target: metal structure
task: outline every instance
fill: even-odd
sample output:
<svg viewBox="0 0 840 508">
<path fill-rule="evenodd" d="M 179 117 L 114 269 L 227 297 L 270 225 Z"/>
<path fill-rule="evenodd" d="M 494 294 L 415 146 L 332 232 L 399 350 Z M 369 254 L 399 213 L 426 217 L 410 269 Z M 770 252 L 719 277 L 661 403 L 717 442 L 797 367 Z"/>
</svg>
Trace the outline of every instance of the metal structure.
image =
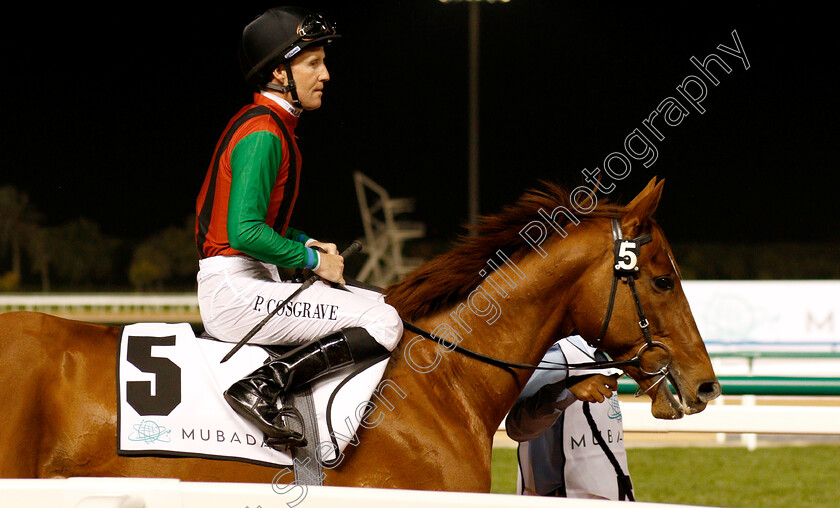
<svg viewBox="0 0 840 508">
<path fill-rule="evenodd" d="M 422 238 L 427 231 L 424 223 L 404 220 L 405 215 L 414 210 L 415 202 L 413 198 L 392 198 L 386 189 L 358 170 L 353 174 L 364 230 L 364 247 L 363 254 L 367 254 L 367 258 L 357 277 L 361 281 L 380 286 L 384 286 L 395 281 L 422 263 L 423 259 L 404 256 L 403 247 L 408 240 Z"/>
</svg>

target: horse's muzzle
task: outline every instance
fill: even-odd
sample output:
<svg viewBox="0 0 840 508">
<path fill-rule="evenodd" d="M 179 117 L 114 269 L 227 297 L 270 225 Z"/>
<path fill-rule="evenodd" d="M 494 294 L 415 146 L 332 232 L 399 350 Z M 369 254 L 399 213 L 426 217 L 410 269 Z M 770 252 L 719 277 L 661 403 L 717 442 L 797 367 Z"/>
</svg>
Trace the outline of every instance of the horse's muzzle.
<svg viewBox="0 0 840 508">
<path fill-rule="evenodd" d="M 715 379 L 713 380 L 700 382 L 693 391 L 696 395 L 691 399 L 687 400 L 682 394 L 685 392 L 680 392 L 680 400 L 686 415 L 696 414 L 702 411 L 706 408 L 707 403 L 717 398 L 721 393 L 721 388 L 718 381 Z"/>
</svg>

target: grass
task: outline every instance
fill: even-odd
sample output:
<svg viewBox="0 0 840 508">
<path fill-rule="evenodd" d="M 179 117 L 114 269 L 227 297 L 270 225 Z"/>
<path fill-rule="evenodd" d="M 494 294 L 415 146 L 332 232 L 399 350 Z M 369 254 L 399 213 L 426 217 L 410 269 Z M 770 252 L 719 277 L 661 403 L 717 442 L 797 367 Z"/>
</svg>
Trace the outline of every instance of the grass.
<svg viewBox="0 0 840 508">
<path fill-rule="evenodd" d="M 628 448 L 628 461 L 637 501 L 742 508 L 769 508 L 840 507 L 840 446 L 836 445 L 793 447 L 763 447 L 750 452 L 744 448 L 691 447 L 681 448 Z M 492 492 L 515 493 L 517 461 L 515 449 L 495 448 L 492 465 Z"/>
<path fill-rule="evenodd" d="M 518 464 L 517 461 L 517 450 L 514 448 L 508 448 L 494 447 L 491 463 L 491 493 L 505 493 L 509 494 L 516 493 L 517 475 Z"/>
</svg>

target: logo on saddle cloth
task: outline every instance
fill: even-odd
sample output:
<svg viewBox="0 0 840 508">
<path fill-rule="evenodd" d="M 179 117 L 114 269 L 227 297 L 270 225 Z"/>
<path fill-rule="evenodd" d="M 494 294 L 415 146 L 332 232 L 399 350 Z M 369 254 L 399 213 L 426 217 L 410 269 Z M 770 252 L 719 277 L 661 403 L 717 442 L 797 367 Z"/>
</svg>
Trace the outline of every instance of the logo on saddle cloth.
<svg viewBox="0 0 840 508">
<path fill-rule="evenodd" d="M 171 442 L 171 430 L 159 425 L 151 420 L 141 420 L 140 423 L 133 425 L 133 432 L 129 434 L 127 439 L 131 441 L 141 441 L 147 444 L 151 444 L 157 442 Z"/>
<path fill-rule="evenodd" d="M 263 444 L 263 435 L 258 429 L 235 413 L 224 400 L 222 394 L 232 384 L 262 365 L 269 354 L 260 346 L 247 346 L 225 363 L 219 363 L 233 344 L 197 337 L 189 324 L 138 323 L 124 327 L 120 339 L 118 368 L 118 454 L 123 455 L 168 455 L 232 459 L 256 464 L 284 466 L 293 464 L 291 453 L 280 452 Z M 327 401 L 353 368 L 345 369 L 319 379 L 312 387 L 319 436 L 316 442 L 330 444 L 329 449 L 337 459 L 348 442 L 357 443 L 358 409 L 369 404 L 382 377 L 387 361 L 382 361 L 344 383 L 334 398 L 331 414 L 331 425 L 327 426 Z M 338 430 L 330 436 L 329 426 Z"/>
<path fill-rule="evenodd" d="M 615 420 L 622 421 L 622 415 L 617 394 L 612 396 L 608 401 L 610 407 L 608 415 L 609 418 Z"/>
</svg>

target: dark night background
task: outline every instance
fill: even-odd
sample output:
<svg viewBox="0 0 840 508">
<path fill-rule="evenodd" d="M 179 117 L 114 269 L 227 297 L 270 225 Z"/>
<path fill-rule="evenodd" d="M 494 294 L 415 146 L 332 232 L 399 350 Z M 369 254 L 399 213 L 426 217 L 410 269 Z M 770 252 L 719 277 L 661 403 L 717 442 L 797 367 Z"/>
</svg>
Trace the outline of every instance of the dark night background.
<svg viewBox="0 0 840 508">
<path fill-rule="evenodd" d="M 613 197 L 626 202 L 654 175 L 666 178 L 665 193 L 657 216 L 672 241 L 835 242 L 839 208 L 834 193 L 838 178 L 834 142 L 837 101 L 835 20 L 813 4 L 756 2 L 681 4 L 513 0 L 481 6 L 481 213 L 492 213 L 544 178 L 576 186 L 583 168 L 600 167 L 605 155 L 622 148 L 623 140 L 690 74 L 699 74 L 688 59 L 719 52 L 733 69 L 704 100 L 705 115 L 693 111 L 658 144 L 659 158 L 650 169 L 635 163 L 630 176 L 619 183 Z M 0 185 L 13 185 L 26 193 L 51 225 L 82 216 L 95 220 L 107 235 L 140 239 L 189 216 L 215 144 L 228 119 L 251 98 L 237 67 L 235 47 L 242 27 L 274 2 L 183 5 L 136 4 L 107 7 L 33 4 L 3 18 L 2 139 Z M 467 216 L 467 5 L 434 0 L 301 2 L 334 20 L 344 38 L 327 53 L 331 76 L 321 110 L 305 113 L 297 133 L 304 159 L 304 179 L 292 224 L 319 238 L 346 241 L 362 234 L 351 172 L 361 169 L 396 195 L 418 197 L 416 219 L 426 221 L 432 238 L 453 239 Z M 731 31 L 736 29 L 752 66 L 746 71 L 740 61 L 717 50 L 718 43 L 734 47 Z"/>
</svg>

